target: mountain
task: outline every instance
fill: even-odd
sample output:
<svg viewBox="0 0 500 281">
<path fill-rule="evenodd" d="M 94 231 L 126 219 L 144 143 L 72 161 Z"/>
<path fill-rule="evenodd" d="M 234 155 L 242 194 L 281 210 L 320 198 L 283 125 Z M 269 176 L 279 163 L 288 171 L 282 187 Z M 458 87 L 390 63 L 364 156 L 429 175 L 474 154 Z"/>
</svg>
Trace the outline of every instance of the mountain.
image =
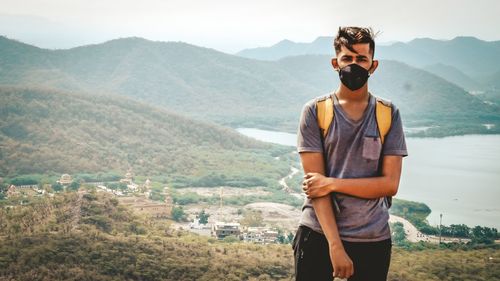
<svg viewBox="0 0 500 281">
<path fill-rule="evenodd" d="M 309 54 L 329 54 L 334 56 L 333 41 L 332 37 L 325 37 L 319 37 L 310 43 L 300 43 L 291 41 L 285 39 L 270 47 L 262 47 L 249 49 L 245 49 L 235 54 L 247 58 L 265 60 L 277 60 L 289 56 L 293 56 Z"/>
<path fill-rule="evenodd" d="M 330 56 L 297 56 L 275 61 L 261 61 L 243 58 L 179 42 L 154 42 L 139 38 L 118 39 L 95 45 L 91 45 L 65 50 L 45 50 L 0 37 L 0 85 L 15 85 L 51 88 L 81 92 L 90 95 L 104 95 L 112 93 L 142 101 L 199 120 L 209 120 L 225 126 L 238 127 L 256 127 L 284 131 L 295 132 L 302 105 L 308 100 L 332 90 L 338 82 L 338 77 L 330 65 Z M 492 107 L 486 104 L 476 105 L 477 98 L 460 91 L 454 84 L 423 71 L 401 63 L 395 68 L 390 67 L 383 71 L 383 61 L 377 74 L 379 83 L 373 89 L 380 95 L 393 96 L 392 92 L 404 93 L 405 89 L 394 85 L 416 84 L 410 88 L 415 92 L 408 96 L 402 94 L 392 99 L 403 108 L 409 108 L 408 113 L 404 113 L 409 124 L 438 124 L 444 116 L 450 120 L 446 123 L 459 129 L 439 131 L 453 134 L 480 133 L 482 129 L 475 129 L 484 118 L 490 123 L 496 123 L 497 115 L 491 115 Z M 473 116 L 477 113 L 479 117 L 465 120 L 471 127 L 464 126 L 441 114 L 454 114 L 458 121 L 463 114 Z M 460 99 L 448 98 L 453 92 L 460 92 Z M 415 107 L 424 110 L 416 114 L 411 113 Z M 460 108 L 466 111 L 447 110 L 443 108 Z M 465 100 L 475 104 L 464 108 Z M 440 91 L 429 89 L 424 85 L 431 85 Z M 422 101 L 421 96 L 426 96 L 426 102 Z M 464 103 L 458 106 L 455 102 Z"/>
<path fill-rule="evenodd" d="M 486 83 L 492 86 L 491 87 L 479 93 L 477 96 L 487 102 L 493 103 L 500 106 L 500 71 L 499 71 L 487 77 L 485 77 L 485 83 Z"/>
<path fill-rule="evenodd" d="M 301 105 L 314 90 L 311 86 L 302 84 L 292 79 L 274 63 L 244 59 L 212 50 L 178 42 L 153 42 L 138 38 L 119 39 L 96 45 L 92 45 L 66 50 L 58 50 L 54 51 L 11 47 L 10 40 L 3 38 L 0 42 L 0 63 L 7 63 L 0 71 L 0 84 L 31 86 L 36 87 L 41 86 L 90 92 L 96 94 L 111 92 L 121 94 L 179 112 L 201 120 L 208 119 L 224 124 L 245 124 L 250 127 L 260 123 L 272 125 L 281 122 L 286 119 L 295 121 Z M 37 57 L 34 61 L 19 54 L 24 52 Z M 271 106 L 274 110 L 268 111 Z"/>
<path fill-rule="evenodd" d="M 99 96 L 49 90 L 0 87 L 0 173 L 1 177 L 21 174 L 44 173 L 92 173 L 112 171 L 125 171 L 131 167 L 136 174 L 147 176 L 161 175 L 169 182 L 187 182 L 220 177 L 224 183 L 236 182 L 248 186 L 262 184 L 262 180 L 256 181 L 257 177 L 269 179 L 274 182 L 289 171 L 288 163 L 283 163 L 273 158 L 290 149 L 256 141 L 241 135 L 233 130 L 210 123 L 192 120 L 174 113 L 122 97 L 113 95 Z"/>
<path fill-rule="evenodd" d="M 415 39 L 407 43 L 394 44 L 390 46 L 382 46 L 379 48 L 378 57 L 382 59 L 387 59 L 398 60 L 414 66 L 421 67 L 438 63 L 453 66 L 475 80 L 500 70 L 500 66 L 495 62 L 500 61 L 500 41 L 486 41 L 480 40 L 474 37 L 457 37 L 451 40 L 436 40 L 427 38 Z"/>
<path fill-rule="evenodd" d="M 375 55 L 377 59 L 397 60 L 419 68 L 428 69 L 446 79 L 468 90 L 478 90 L 489 87 L 490 83 L 482 84 L 484 78 L 500 70 L 500 66 L 496 62 L 500 61 L 500 41 L 485 41 L 472 37 L 457 37 L 451 40 L 438 40 L 426 38 L 415 39 L 406 43 L 398 42 L 388 45 L 376 45 Z M 311 43 L 296 43 L 289 41 L 287 45 L 277 44 L 273 46 L 242 50 L 236 54 L 244 57 L 265 60 L 277 60 L 285 57 L 309 54 L 321 54 L 334 55 L 333 42 L 333 37 L 320 37 Z M 446 73 L 451 70 L 452 74 Z"/>
<path fill-rule="evenodd" d="M 422 68 L 427 71 L 443 78 L 446 80 L 459 86 L 466 90 L 477 90 L 485 87 L 479 82 L 474 80 L 455 67 L 447 65 L 440 63 L 429 65 Z M 489 85 L 491 83 L 487 82 L 489 83 L 484 83 Z"/>
</svg>

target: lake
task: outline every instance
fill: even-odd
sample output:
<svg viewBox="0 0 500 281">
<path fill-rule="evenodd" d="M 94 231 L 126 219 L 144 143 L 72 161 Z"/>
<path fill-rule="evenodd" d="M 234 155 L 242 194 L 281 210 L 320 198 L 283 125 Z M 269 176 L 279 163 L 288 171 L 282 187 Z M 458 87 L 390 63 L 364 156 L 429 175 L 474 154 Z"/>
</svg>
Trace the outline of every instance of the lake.
<svg viewBox="0 0 500 281">
<path fill-rule="evenodd" d="M 439 225 L 439 215 L 443 214 L 442 221 L 444 225 L 457 224 L 477 225 L 493 227 L 500 229 L 500 135 L 468 135 L 440 138 L 407 138 L 407 144 L 409 156 L 404 158 L 402 176 L 397 198 L 426 203 L 433 210 L 428 219 L 431 225 Z M 294 134 L 249 128 L 240 128 L 236 130 L 247 136 L 263 141 L 292 146 L 296 146 L 296 135 Z"/>
</svg>

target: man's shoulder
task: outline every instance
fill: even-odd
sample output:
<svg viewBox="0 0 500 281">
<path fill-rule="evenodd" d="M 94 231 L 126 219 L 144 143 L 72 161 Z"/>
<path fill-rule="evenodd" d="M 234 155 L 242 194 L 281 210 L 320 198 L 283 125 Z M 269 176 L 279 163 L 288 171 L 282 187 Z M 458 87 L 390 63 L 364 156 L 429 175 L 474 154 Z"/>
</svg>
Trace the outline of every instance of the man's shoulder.
<svg viewBox="0 0 500 281">
<path fill-rule="evenodd" d="M 375 97 L 376 101 L 381 103 L 386 106 L 390 107 L 394 106 L 393 105 L 392 101 L 383 97 L 375 95 L 372 95 Z"/>
<path fill-rule="evenodd" d="M 375 97 L 376 101 L 381 103 L 382 104 L 386 106 L 391 107 L 392 111 L 391 109 L 393 115 L 397 112 L 399 112 L 399 110 L 397 106 L 396 106 L 394 102 L 386 98 L 380 96 L 374 95 L 373 96 Z"/>
<path fill-rule="evenodd" d="M 331 93 L 325 93 L 325 94 L 315 97 L 307 101 L 305 104 L 306 107 L 315 107 L 317 103 L 325 100 L 331 97 Z"/>
<path fill-rule="evenodd" d="M 329 98 L 331 98 L 332 93 L 326 93 L 322 95 L 315 98 L 314 100 L 317 102 L 323 101 Z"/>
</svg>

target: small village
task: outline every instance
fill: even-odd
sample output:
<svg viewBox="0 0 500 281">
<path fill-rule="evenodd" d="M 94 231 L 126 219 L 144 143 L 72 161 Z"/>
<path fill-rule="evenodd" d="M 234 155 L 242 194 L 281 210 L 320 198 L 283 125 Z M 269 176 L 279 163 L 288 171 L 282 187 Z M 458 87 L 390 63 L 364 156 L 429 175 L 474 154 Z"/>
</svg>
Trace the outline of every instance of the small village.
<svg viewBox="0 0 500 281">
<path fill-rule="evenodd" d="M 82 191 L 79 186 L 95 187 L 96 192 L 104 192 L 115 195 L 120 203 L 131 208 L 136 212 L 147 216 L 151 218 L 162 220 L 167 220 L 172 218 L 172 209 L 176 206 L 172 198 L 169 194 L 169 187 L 164 187 L 164 192 L 165 200 L 162 202 L 150 199 L 152 182 L 148 177 L 143 184 L 134 183 L 132 170 L 128 170 L 120 180 L 115 182 L 84 182 L 76 183 L 69 174 L 63 174 L 55 183 L 62 188 L 58 191 L 51 188 L 49 183 L 42 187 L 38 185 L 9 185 L 6 191 L 6 198 L 13 198 L 17 197 L 26 198 L 30 196 L 46 196 L 53 197 L 57 193 L 67 191 Z M 201 235 L 208 236 L 221 240 L 231 238 L 237 241 L 249 242 L 262 244 L 279 243 L 280 239 L 278 230 L 272 227 L 258 226 L 243 226 L 238 222 L 233 219 L 230 221 L 222 221 L 209 219 L 210 214 L 206 214 L 206 220 L 204 221 L 196 214 L 189 214 L 186 219 L 188 222 L 178 222 L 174 223 L 174 227 L 178 229 L 185 230 Z M 120 184 L 127 188 L 111 188 L 105 184 Z M 219 210 L 222 210 L 222 197 L 220 202 Z"/>
</svg>

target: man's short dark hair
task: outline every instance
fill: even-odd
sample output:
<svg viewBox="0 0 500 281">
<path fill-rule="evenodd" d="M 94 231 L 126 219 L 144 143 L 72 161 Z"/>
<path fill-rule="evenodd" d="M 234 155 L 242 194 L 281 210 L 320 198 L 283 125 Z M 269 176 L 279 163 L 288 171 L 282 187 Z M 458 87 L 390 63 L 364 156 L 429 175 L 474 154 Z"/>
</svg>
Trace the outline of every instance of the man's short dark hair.
<svg viewBox="0 0 500 281">
<path fill-rule="evenodd" d="M 337 54 L 341 51 L 341 46 L 344 46 L 351 51 L 356 53 L 352 46 L 352 45 L 360 43 L 369 43 L 369 48 L 372 53 L 372 58 L 374 57 L 375 49 L 375 44 L 374 39 L 378 33 L 374 33 L 372 28 L 354 27 L 339 27 L 338 33 L 334 40 L 334 47 Z"/>
</svg>

